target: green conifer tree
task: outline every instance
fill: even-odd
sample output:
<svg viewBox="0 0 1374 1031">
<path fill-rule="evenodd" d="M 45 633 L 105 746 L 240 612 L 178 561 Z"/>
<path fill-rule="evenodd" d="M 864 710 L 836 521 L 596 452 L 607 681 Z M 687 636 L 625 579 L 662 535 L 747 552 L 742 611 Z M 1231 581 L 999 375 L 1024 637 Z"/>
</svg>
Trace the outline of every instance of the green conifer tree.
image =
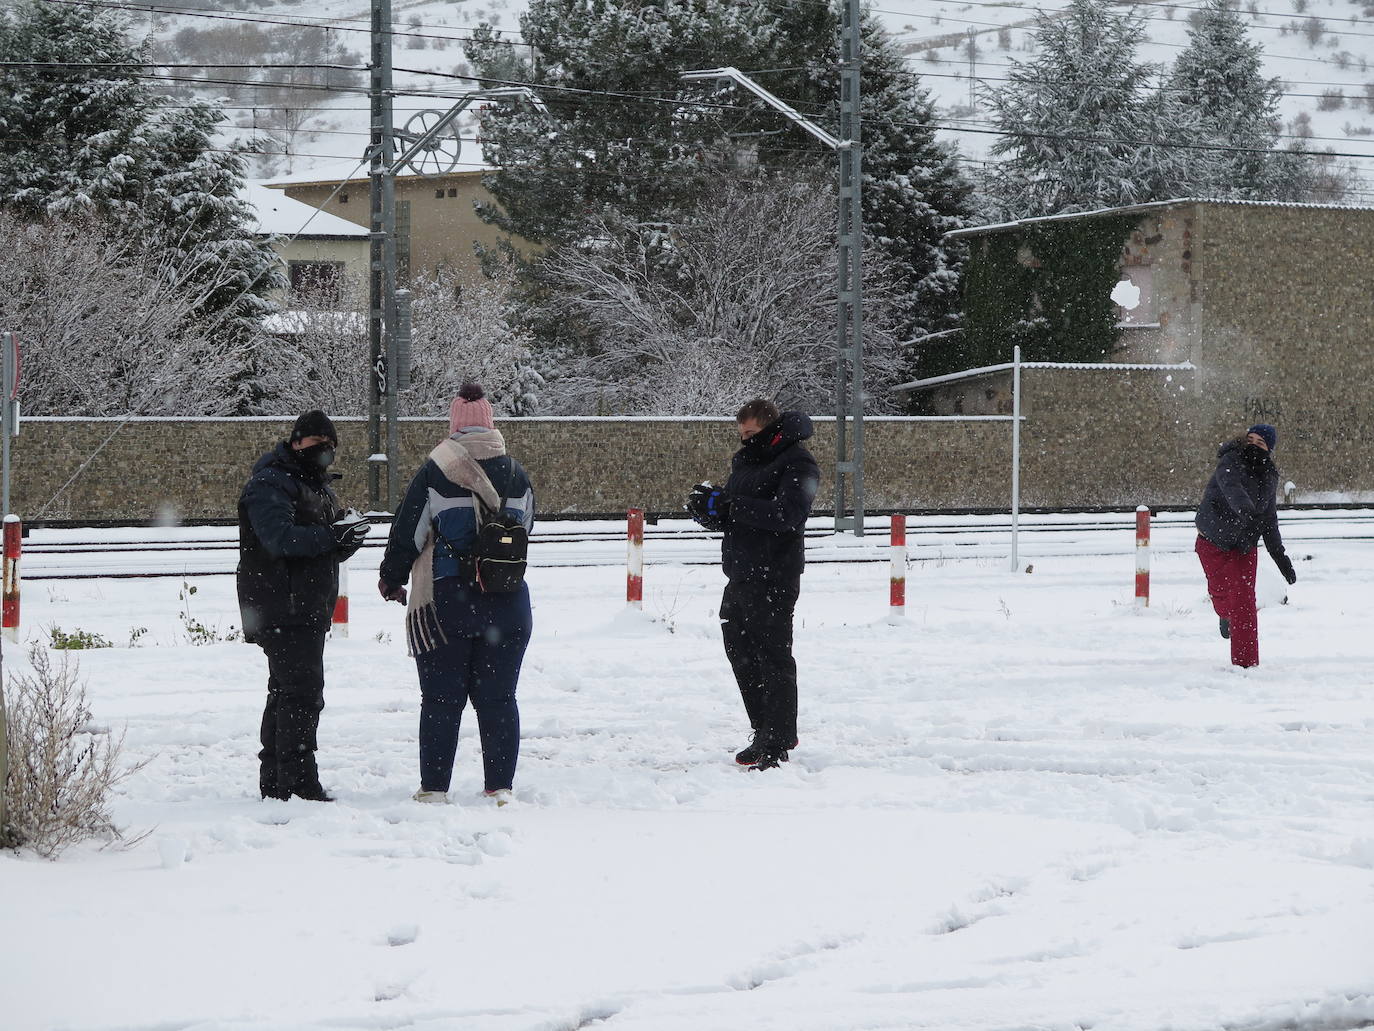
<svg viewBox="0 0 1374 1031">
<path fill-rule="evenodd" d="M 166 255 L 165 273 L 188 293 L 201 326 L 226 348 L 242 351 L 247 364 L 251 347 L 260 336 L 260 319 L 272 306 L 266 295 L 282 283 L 272 248 L 254 237 L 252 213 L 241 197 L 245 166 L 243 154 L 214 140 L 223 115 L 215 105 L 199 101 L 175 106 L 151 88 L 146 54 L 128 39 L 116 17 L 95 9 L 25 0 L 0 15 L 0 61 L 12 63 L 0 69 L 0 133 L 8 142 L 0 151 L 0 205 L 34 219 L 94 216 L 118 232 L 141 235 L 156 241 Z"/>
<path fill-rule="evenodd" d="M 1298 152 L 1278 150 L 1281 123 L 1278 112 L 1281 85 L 1278 79 L 1263 76 L 1262 48 L 1249 39 L 1242 17 L 1223 0 L 1211 0 L 1189 18 L 1189 43 L 1175 61 L 1167 83 L 1176 101 L 1199 114 L 1197 142 L 1236 149 L 1215 154 L 1209 161 L 1202 163 L 1192 193 L 1204 197 L 1273 200 L 1300 197 L 1308 158 Z"/>
<path fill-rule="evenodd" d="M 825 4 L 785 2 L 736 3 L 714 0 L 608 3 L 597 0 L 534 0 L 520 25 L 533 57 L 523 60 L 489 28 L 467 52 L 480 74 L 492 81 L 533 81 L 541 87 L 551 118 L 526 108 L 489 109 L 482 126 L 486 157 L 497 168 L 485 180 L 497 203 L 483 210 L 483 217 L 522 239 L 548 247 L 575 243 L 593 218 L 608 224 L 675 226 L 699 214 L 712 200 L 703 192 L 721 165 L 752 154 L 737 174 L 765 190 L 802 167 L 833 178 L 834 156 L 754 96 L 729 87 L 686 89 L 679 77 L 684 69 L 737 66 L 808 116 L 833 129 L 838 122 L 838 12 Z M 890 39 L 871 19 L 864 20 L 865 218 L 872 241 L 895 259 L 896 281 L 888 285 L 900 295 L 902 333 L 910 338 L 949 326 L 955 318 L 957 265 L 940 237 L 968 218 L 970 189 L 950 150 L 934 140 L 933 106 Z M 546 342 L 573 328 L 562 321 L 539 330 Z"/>
</svg>

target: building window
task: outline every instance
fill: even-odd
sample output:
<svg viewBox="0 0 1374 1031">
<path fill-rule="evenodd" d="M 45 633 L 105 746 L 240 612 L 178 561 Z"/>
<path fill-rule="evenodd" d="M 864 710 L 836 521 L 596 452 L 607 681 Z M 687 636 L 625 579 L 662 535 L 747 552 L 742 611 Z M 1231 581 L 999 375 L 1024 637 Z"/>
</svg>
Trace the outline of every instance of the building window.
<svg viewBox="0 0 1374 1031">
<path fill-rule="evenodd" d="M 456 198 L 458 193 L 457 188 L 449 188 L 446 195 L 450 198 Z"/>
<path fill-rule="evenodd" d="M 1116 303 L 1117 325 L 1124 326 L 1157 325 L 1158 313 L 1153 287 L 1151 265 L 1127 265 L 1121 271 L 1121 279 L 1112 290 L 1112 300 Z"/>
<path fill-rule="evenodd" d="M 308 299 L 329 303 L 337 303 L 342 291 L 345 266 L 343 262 L 321 261 L 288 261 L 288 274 L 292 299 Z"/>
<path fill-rule="evenodd" d="M 435 194 L 436 199 L 443 199 L 445 195 L 443 189 L 436 189 Z"/>
<path fill-rule="evenodd" d="M 348 203 L 349 197 L 348 193 L 344 192 L 339 195 L 339 203 L 343 204 Z"/>
</svg>

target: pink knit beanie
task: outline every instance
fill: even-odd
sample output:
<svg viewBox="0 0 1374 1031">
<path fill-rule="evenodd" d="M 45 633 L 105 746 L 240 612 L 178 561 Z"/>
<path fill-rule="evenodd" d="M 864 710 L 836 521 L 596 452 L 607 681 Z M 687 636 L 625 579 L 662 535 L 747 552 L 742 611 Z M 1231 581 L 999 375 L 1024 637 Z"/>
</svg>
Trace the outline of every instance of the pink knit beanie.
<svg viewBox="0 0 1374 1031">
<path fill-rule="evenodd" d="M 490 402 L 486 399 L 483 389 L 479 384 L 470 381 L 464 383 L 452 403 L 450 411 L 450 433 L 466 428 L 479 428 L 494 429 L 493 412 Z"/>
</svg>

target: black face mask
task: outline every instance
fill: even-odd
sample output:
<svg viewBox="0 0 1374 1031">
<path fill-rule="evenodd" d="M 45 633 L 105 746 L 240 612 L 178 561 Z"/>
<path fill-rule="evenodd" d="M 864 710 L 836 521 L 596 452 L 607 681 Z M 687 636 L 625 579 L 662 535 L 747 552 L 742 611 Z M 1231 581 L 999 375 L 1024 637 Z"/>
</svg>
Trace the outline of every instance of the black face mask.
<svg viewBox="0 0 1374 1031">
<path fill-rule="evenodd" d="M 308 447 L 296 450 L 297 460 L 308 469 L 323 471 L 333 464 L 335 457 L 335 448 L 328 442 L 322 442 Z"/>
<path fill-rule="evenodd" d="M 1266 450 L 1252 443 L 1247 443 L 1244 447 L 1242 453 L 1245 460 L 1252 464 L 1263 464 L 1269 454 Z"/>
</svg>

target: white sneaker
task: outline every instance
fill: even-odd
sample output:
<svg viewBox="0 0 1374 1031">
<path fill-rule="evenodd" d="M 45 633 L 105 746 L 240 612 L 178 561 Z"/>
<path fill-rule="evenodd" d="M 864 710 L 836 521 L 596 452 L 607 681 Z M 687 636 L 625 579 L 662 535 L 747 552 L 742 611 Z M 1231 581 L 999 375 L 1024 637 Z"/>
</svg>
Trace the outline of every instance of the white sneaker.
<svg viewBox="0 0 1374 1031">
<path fill-rule="evenodd" d="M 513 795 L 511 789 L 496 789 L 482 792 L 483 797 L 494 801 L 495 805 L 499 807 L 506 805 L 513 801 Z"/>
<path fill-rule="evenodd" d="M 447 792 L 441 791 L 428 791 L 421 789 L 412 794 L 412 799 L 417 802 L 429 804 L 448 804 L 448 796 Z"/>
</svg>

